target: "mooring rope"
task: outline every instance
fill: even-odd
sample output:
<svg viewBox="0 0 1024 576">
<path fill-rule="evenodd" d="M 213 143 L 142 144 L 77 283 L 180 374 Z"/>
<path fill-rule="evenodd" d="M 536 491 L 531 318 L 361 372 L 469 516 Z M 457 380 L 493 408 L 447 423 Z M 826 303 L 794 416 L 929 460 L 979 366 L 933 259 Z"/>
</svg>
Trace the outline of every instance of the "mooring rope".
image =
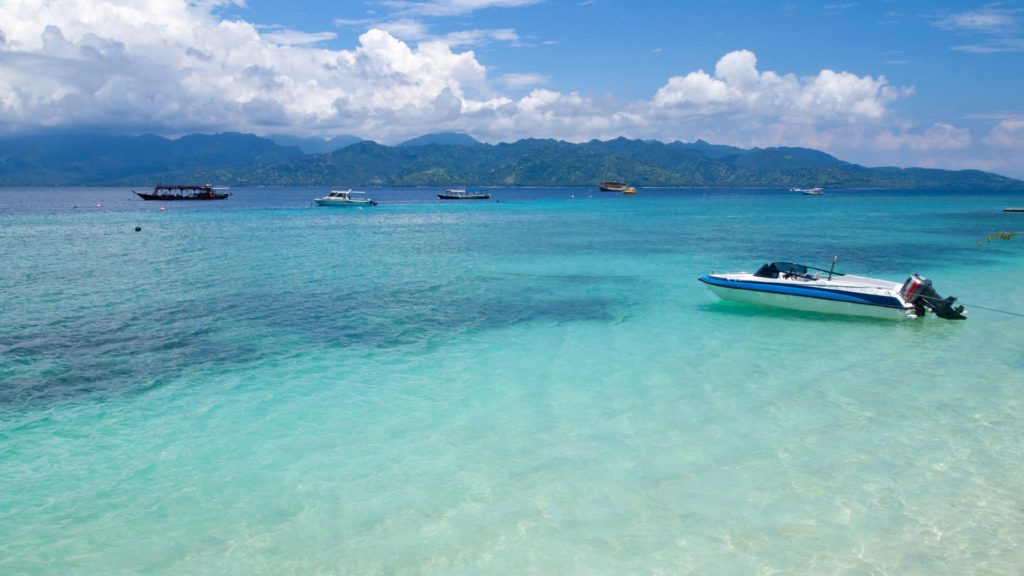
<svg viewBox="0 0 1024 576">
<path fill-rule="evenodd" d="M 980 309 L 1024 318 L 1024 314 L 1009 311 L 986 307 L 974 304 L 963 302 L 960 303 L 972 309 Z"/>
<path fill-rule="evenodd" d="M 983 306 L 955 300 L 955 303 L 959 303 L 960 305 L 974 309 L 980 309 L 1015 316 L 1020 317 L 1024 317 L 1024 314 L 998 309 Z M 928 296 L 920 296 L 921 299 L 936 302 L 945 302 L 945 299 Z"/>
</svg>

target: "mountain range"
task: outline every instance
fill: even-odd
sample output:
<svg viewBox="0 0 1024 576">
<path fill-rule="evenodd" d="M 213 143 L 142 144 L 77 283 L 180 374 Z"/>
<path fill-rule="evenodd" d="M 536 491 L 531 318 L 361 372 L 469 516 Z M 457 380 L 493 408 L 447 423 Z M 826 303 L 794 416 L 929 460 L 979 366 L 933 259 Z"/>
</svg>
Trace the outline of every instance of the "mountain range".
<svg viewBox="0 0 1024 576">
<path fill-rule="evenodd" d="M 264 138 L 249 134 L 192 135 L 173 140 L 156 135 L 120 136 L 81 133 L 12 136 L 0 139 L 0 186 L 149 186 L 156 183 L 211 183 L 233 186 L 591 186 L 608 179 L 624 179 L 637 186 L 696 187 L 803 187 L 980 190 L 1024 190 L 1024 181 L 976 170 L 954 171 L 922 168 L 866 167 L 843 161 L 818 150 L 790 147 L 744 149 L 698 141 L 691 143 L 619 139 L 578 143 L 541 139 L 525 139 L 513 143 L 483 144 L 462 133 L 429 134 L 391 147 L 345 135 L 332 140 L 295 138 L 280 135 Z"/>
</svg>

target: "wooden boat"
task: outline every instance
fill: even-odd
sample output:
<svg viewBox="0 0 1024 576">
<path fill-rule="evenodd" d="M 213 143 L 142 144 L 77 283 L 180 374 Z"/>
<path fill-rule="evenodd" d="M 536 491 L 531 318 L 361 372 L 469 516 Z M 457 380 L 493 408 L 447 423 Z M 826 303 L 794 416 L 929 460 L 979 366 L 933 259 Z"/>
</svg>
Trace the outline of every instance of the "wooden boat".
<svg viewBox="0 0 1024 576">
<path fill-rule="evenodd" d="M 204 200 L 222 200 L 230 197 L 230 192 L 217 192 L 224 188 L 214 188 L 210 184 L 200 185 L 167 185 L 157 184 L 152 193 L 133 192 L 143 200 L 152 201 Z"/>
<path fill-rule="evenodd" d="M 599 184 L 599 190 L 605 192 L 625 192 L 629 186 L 627 182 L 616 180 L 607 180 L 609 181 L 604 181 Z"/>
<path fill-rule="evenodd" d="M 448 189 L 443 193 L 438 193 L 437 198 L 444 200 L 481 200 L 490 199 L 490 194 L 482 190 L 468 190 L 461 188 L 456 189 Z"/>
</svg>

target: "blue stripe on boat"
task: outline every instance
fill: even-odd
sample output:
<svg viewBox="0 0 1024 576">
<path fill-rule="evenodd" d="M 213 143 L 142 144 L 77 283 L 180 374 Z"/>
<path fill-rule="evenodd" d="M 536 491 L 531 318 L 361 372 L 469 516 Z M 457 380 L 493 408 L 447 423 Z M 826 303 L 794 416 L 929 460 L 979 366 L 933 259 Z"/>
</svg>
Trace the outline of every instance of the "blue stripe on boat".
<svg viewBox="0 0 1024 576">
<path fill-rule="evenodd" d="M 705 283 L 732 289 L 766 292 L 837 301 L 847 302 L 893 308 L 903 308 L 904 304 L 894 297 L 888 296 L 857 293 L 839 290 L 826 290 L 807 287 L 793 286 L 762 282 L 753 282 L 723 279 L 705 275 L 698 279 Z"/>
</svg>

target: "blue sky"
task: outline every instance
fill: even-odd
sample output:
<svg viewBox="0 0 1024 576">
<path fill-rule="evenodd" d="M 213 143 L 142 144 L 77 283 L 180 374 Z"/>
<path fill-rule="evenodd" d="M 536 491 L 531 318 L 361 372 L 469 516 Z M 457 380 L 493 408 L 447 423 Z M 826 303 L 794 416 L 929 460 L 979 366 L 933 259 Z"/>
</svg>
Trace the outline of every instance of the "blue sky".
<svg viewBox="0 0 1024 576">
<path fill-rule="evenodd" d="M 350 134 L 390 144 L 429 132 L 461 130 L 487 143 L 537 137 L 580 141 L 618 137 L 709 142 L 742 146 L 807 146 L 862 164 L 982 169 L 1024 178 L 1024 0 L 997 2 L 831 2 L 555 0 L 364 0 L 360 2 L 228 0 L 0 0 L 0 133 L 89 127 L 170 135 L 231 130 L 327 137 Z"/>
</svg>

